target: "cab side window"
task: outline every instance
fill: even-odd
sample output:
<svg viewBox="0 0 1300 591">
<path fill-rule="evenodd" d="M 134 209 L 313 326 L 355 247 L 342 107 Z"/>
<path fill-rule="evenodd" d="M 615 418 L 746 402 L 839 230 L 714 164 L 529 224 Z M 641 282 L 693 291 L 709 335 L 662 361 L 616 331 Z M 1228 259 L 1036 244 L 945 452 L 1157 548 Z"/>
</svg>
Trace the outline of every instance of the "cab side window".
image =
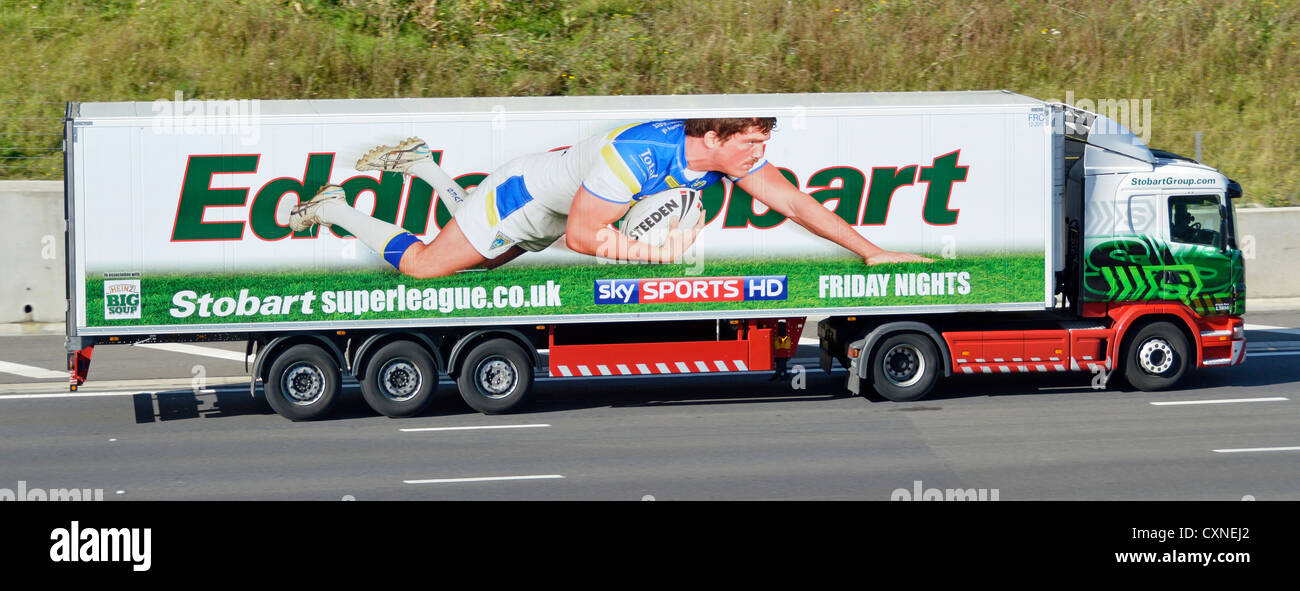
<svg viewBox="0 0 1300 591">
<path fill-rule="evenodd" d="M 1170 238 L 1176 242 L 1217 247 L 1222 247 L 1222 217 L 1218 196 L 1176 196 L 1169 199 Z"/>
</svg>

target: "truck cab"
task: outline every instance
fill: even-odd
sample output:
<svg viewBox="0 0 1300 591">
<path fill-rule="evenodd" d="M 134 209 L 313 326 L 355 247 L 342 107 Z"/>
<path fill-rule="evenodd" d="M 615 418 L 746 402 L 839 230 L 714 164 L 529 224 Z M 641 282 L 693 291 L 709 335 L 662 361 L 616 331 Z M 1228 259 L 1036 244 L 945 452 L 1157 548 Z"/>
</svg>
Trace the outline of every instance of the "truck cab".
<svg viewBox="0 0 1300 591">
<path fill-rule="evenodd" d="M 1055 304 L 1036 314 L 936 314 L 918 318 L 860 317 L 830 318 L 818 324 L 824 369 L 836 358 L 849 368 L 848 388 L 857 394 L 869 387 L 892 401 L 921 399 L 941 375 L 1083 371 L 1094 373 L 1093 387 L 1106 388 L 1114 374 L 1141 391 L 1173 388 L 1191 369 L 1240 364 L 1245 358 L 1244 314 L 1245 310 L 1244 260 L 1237 241 L 1233 200 L 1242 196 L 1240 185 L 1211 167 L 1171 152 L 1150 149 L 1136 134 L 1107 117 L 1062 104 L 1048 104 L 1055 127 L 1053 217 Z"/>
</svg>

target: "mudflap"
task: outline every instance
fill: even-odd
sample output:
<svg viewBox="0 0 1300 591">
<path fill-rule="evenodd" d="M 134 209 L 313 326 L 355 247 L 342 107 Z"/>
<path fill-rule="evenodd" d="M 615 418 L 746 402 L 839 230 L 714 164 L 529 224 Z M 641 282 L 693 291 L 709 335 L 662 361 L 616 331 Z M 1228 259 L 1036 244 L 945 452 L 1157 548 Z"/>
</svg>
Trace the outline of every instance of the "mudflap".
<svg viewBox="0 0 1300 591">
<path fill-rule="evenodd" d="M 859 359 L 855 357 L 851 361 L 849 369 L 848 367 L 847 388 L 853 395 L 861 395 L 861 379 L 858 370 Z"/>
<path fill-rule="evenodd" d="M 93 355 L 94 345 L 90 345 L 77 351 L 68 351 L 68 363 L 70 374 L 69 391 L 76 391 L 78 387 L 86 382 L 91 361 Z"/>
</svg>

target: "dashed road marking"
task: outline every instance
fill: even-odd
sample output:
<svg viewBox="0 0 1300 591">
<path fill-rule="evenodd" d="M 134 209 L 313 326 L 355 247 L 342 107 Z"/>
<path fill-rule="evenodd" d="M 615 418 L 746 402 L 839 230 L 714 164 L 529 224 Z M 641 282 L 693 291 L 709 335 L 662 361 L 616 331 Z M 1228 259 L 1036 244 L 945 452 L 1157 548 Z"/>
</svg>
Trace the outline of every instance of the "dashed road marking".
<svg viewBox="0 0 1300 591">
<path fill-rule="evenodd" d="M 1264 397 L 1262 398 L 1221 399 L 1207 400 L 1176 401 L 1150 402 L 1151 405 L 1162 406 L 1186 405 L 1221 404 L 1236 403 L 1259 402 L 1288 401 L 1290 398 L 1282 397 Z"/>
<path fill-rule="evenodd" d="M 540 428 L 551 427 L 551 424 L 523 424 L 521 425 L 497 425 L 475 426 L 443 427 L 419 428 L 405 428 L 399 430 L 402 432 L 425 432 L 448 431 L 480 430 L 503 429 Z"/>
<path fill-rule="evenodd" d="M 439 484 L 502 481 L 532 480 L 547 479 L 561 479 L 566 478 L 562 475 L 552 474 L 546 475 L 534 475 L 512 476 L 458 478 L 413 480 L 404 480 L 404 484 Z"/>
</svg>

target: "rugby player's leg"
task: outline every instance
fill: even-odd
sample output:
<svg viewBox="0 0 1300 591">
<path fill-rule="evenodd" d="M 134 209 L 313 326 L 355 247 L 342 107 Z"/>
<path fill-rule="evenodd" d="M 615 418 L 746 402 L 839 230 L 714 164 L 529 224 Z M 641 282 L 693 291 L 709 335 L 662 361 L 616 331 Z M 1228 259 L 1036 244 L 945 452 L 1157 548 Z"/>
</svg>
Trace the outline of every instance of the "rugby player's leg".
<svg viewBox="0 0 1300 591">
<path fill-rule="evenodd" d="M 431 243 L 425 244 L 415 241 L 404 248 L 396 265 L 399 271 L 414 278 L 429 278 L 450 275 L 459 271 L 483 264 L 488 260 L 473 247 L 461 229 L 457 220 L 453 218 L 439 233 Z"/>
<path fill-rule="evenodd" d="M 454 214 L 467 197 L 469 193 L 457 183 L 437 164 L 431 158 L 421 160 L 412 164 L 407 170 L 406 174 L 413 175 L 422 180 L 431 186 L 450 213 Z"/>
<path fill-rule="evenodd" d="M 480 267 L 484 269 L 493 269 L 503 265 L 513 260 L 528 251 L 516 245 L 512 247 L 503 254 L 484 262 Z"/>
</svg>

